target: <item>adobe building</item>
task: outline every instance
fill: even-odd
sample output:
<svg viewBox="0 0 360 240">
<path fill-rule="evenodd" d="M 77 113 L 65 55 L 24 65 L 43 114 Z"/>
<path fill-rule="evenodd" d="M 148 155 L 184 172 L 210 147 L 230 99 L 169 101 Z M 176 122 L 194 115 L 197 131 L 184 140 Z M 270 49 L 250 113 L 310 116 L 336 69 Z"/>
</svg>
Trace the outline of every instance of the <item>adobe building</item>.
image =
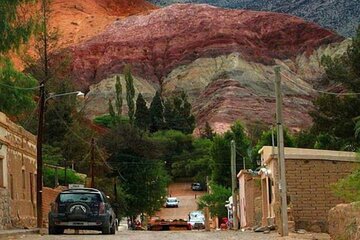
<svg viewBox="0 0 360 240">
<path fill-rule="evenodd" d="M 257 209 L 261 204 L 261 197 L 260 176 L 256 172 L 249 170 L 241 170 L 237 176 L 239 183 L 239 206 L 240 228 L 244 229 L 259 225 L 261 222 L 261 216 L 257 216 L 260 211 L 261 214 L 261 209 Z"/>
<path fill-rule="evenodd" d="M 327 219 L 329 210 L 344 201 L 334 195 L 331 189 L 332 184 L 352 173 L 359 165 L 357 161 L 356 153 L 351 152 L 292 148 L 285 148 L 285 157 L 288 205 L 289 221 L 289 228 L 304 229 L 315 232 L 328 232 L 328 223 Z M 277 148 L 266 146 L 260 150 L 262 167 L 259 173 L 261 177 L 262 203 L 262 225 L 268 225 L 274 223 L 279 215 L 280 198 L 278 189 L 279 183 L 277 179 L 278 169 Z"/>
<path fill-rule="evenodd" d="M 36 137 L 11 121 L 7 116 L 0 112 L 0 229 L 5 229 L 15 227 L 36 227 Z"/>
</svg>

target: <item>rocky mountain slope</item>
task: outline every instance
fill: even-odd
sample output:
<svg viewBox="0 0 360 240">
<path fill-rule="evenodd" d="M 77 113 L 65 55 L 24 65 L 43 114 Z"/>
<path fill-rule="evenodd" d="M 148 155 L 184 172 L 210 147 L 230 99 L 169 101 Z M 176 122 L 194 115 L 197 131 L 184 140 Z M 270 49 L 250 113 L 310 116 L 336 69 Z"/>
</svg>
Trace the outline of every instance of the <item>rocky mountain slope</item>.
<svg viewBox="0 0 360 240">
<path fill-rule="evenodd" d="M 237 118 L 246 122 L 259 121 L 274 124 L 275 100 L 273 82 L 274 76 L 273 69 L 275 65 L 281 65 L 284 76 L 283 80 L 285 121 L 288 127 L 295 129 L 309 126 L 311 120 L 307 112 L 312 108 L 311 100 L 317 95 L 312 85 L 316 84 L 322 72 L 319 61 L 323 54 L 336 54 L 343 51 L 347 43 L 339 35 L 296 17 L 276 13 L 221 9 L 207 5 L 178 4 L 152 11 L 146 15 L 139 15 L 117 20 L 102 33 L 69 49 L 73 55 L 72 72 L 77 84 L 88 92 L 86 96 L 85 111 L 90 118 L 107 112 L 107 101 L 114 98 L 115 75 L 120 76 L 125 86 L 122 70 L 126 64 L 130 64 L 133 70 L 136 92 L 142 92 L 148 103 L 161 84 L 165 96 L 184 90 L 188 93 L 193 104 L 193 110 L 200 128 L 207 121 L 219 132 L 225 131 Z"/>
<path fill-rule="evenodd" d="M 58 29 L 60 36 L 59 38 L 61 47 L 77 43 L 88 39 L 98 34 L 104 30 L 106 26 L 112 23 L 117 19 L 137 14 L 144 13 L 156 8 L 155 6 L 144 0 L 74 0 L 70 1 L 58 0 L 52 0 L 50 8 L 51 14 L 49 18 L 50 20 L 50 27 Z"/>
<path fill-rule="evenodd" d="M 326 28 L 332 29 L 345 36 L 350 36 L 354 34 L 357 26 L 360 24 L 360 4 L 359 0 L 273 0 L 269 1 L 261 0 L 150 0 L 150 2 L 163 6 L 175 3 L 205 3 L 220 7 L 267 11 L 271 11 L 290 14 L 301 17 L 309 21 L 315 22 Z"/>
</svg>

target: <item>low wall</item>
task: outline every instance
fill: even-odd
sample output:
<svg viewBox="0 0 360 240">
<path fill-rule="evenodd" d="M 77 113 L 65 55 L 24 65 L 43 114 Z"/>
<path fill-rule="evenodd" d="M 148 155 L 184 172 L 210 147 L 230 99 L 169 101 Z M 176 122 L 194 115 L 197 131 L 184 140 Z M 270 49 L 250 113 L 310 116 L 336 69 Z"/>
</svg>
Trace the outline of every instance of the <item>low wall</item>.
<svg viewBox="0 0 360 240">
<path fill-rule="evenodd" d="M 43 217 L 43 223 L 46 225 L 48 222 L 48 213 L 50 212 L 51 208 L 51 203 L 54 202 L 59 193 L 63 190 L 62 188 L 58 188 L 54 189 L 46 187 L 45 188 L 44 186 L 42 195 L 43 197 L 42 207 Z"/>
</svg>

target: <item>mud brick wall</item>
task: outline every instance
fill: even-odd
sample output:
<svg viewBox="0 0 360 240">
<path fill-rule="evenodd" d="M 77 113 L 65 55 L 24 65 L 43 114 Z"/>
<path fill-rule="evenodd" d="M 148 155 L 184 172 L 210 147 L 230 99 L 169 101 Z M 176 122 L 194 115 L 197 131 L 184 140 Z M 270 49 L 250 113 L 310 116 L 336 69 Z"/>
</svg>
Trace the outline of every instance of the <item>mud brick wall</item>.
<svg viewBox="0 0 360 240">
<path fill-rule="evenodd" d="M 63 190 L 59 189 L 54 189 L 46 187 L 43 188 L 43 193 L 42 197 L 43 201 L 42 203 L 43 219 L 44 224 L 47 224 L 48 222 L 48 213 L 50 212 L 51 208 L 51 203 L 54 202 L 59 193 Z"/>
<path fill-rule="evenodd" d="M 359 166 L 358 163 L 341 161 L 319 160 L 296 160 L 286 159 L 286 174 L 287 182 L 288 198 L 290 201 L 289 205 L 292 209 L 296 229 L 304 229 L 317 232 L 328 232 L 328 223 L 327 219 L 329 210 L 344 201 L 333 195 L 331 188 L 331 184 L 335 183 L 340 179 L 344 178 L 355 170 L 355 168 Z"/>
</svg>

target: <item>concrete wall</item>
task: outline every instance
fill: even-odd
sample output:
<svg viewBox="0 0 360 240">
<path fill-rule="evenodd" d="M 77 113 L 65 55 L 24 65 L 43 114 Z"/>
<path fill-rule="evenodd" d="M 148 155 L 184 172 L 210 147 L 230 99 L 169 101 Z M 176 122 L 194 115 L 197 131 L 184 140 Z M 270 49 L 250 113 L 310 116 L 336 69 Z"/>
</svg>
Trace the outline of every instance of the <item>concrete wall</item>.
<svg viewBox="0 0 360 240">
<path fill-rule="evenodd" d="M 0 187 L 7 191 L 9 195 L 7 197 L 10 204 L 9 210 L 10 210 L 11 223 L 12 227 L 34 227 L 36 224 L 36 162 L 36 137 L 19 126 L 14 123 L 2 113 L 0 111 L 0 142 L 2 146 L 0 154 L 0 158 L 2 158 L 2 164 L 3 186 Z"/>
</svg>

